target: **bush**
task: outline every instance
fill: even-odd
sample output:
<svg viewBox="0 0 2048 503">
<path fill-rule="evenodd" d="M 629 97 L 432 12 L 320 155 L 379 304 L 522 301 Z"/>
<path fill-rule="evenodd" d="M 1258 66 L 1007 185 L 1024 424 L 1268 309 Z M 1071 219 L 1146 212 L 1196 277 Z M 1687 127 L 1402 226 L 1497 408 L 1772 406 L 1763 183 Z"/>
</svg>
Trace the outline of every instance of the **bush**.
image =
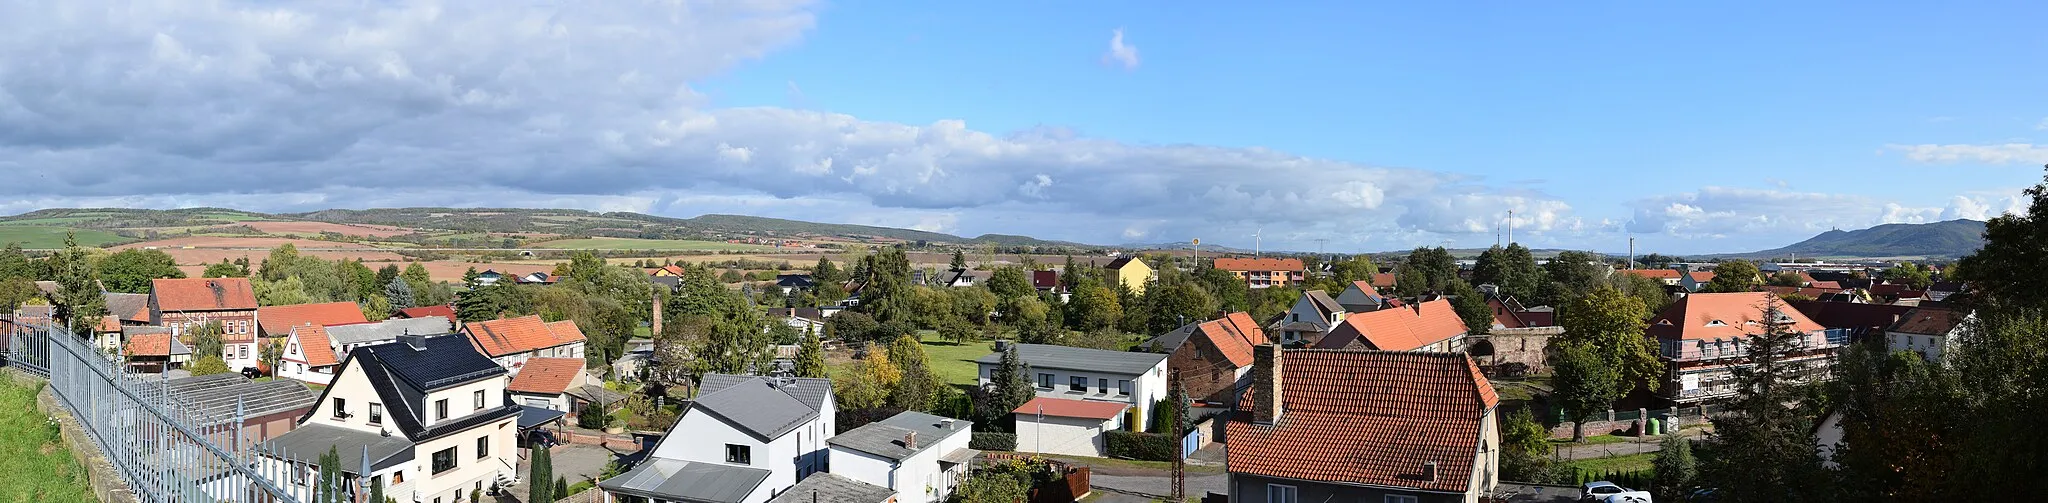
<svg viewBox="0 0 2048 503">
<path fill-rule="evenodd" d="M 201 357 L 184 367 L 194 376 L 198 376 L 228 373 L 232 371 L 219 356 L 209 355 Z"/>
<path fill-rule="evenodd" d="M 1107 453 L 1109 457 L 1150 461 L 1172 461 L 1178 453 L 1179 442 L 1169 435 L 1152 433 L 1139 433 L 1118 430 L 1105 432 Z"/>
<path fill-rule="evenodd" d="M 970 439 L 969 448 L 986 451 L 1014 451 L 1017 443 L 1017 435 L 1013 433 L 989 432 L 973 432 Z"/>
</svg>

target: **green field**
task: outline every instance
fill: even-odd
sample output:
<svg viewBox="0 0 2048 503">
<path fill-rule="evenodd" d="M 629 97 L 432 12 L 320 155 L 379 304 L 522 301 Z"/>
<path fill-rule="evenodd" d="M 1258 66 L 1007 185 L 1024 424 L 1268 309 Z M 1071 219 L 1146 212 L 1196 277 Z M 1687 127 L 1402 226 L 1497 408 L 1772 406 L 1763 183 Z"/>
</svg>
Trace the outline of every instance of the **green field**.
<svg viewBox="0 0 2048 503">
<path fill-rule="evenodd" d="M 978 370 L 975 360 L 993 352 L 992 342 L 982 341 L 958 344 L 938 338 L 933 331 L 925 330 L 921 332 L 921 342 L 926 353 L 927 360 L 939 380 L 947 384 L 966 386 L 972 386 L 977 382 Z M 852 365 L 857 362 L 847 361 L 828 369 L 836 375 L 852 371 Z"/>
<path fill-rule="evenodd" d="M 72 229 L 60 227 L 8 225 L 0 227 L 0 244 L 17 243 L 23 248 L 36 249 L 51 249 L 63 247 L 67 232 L 75 232 L 78 244 L 82 246 L 99 246 L 111 243 L 125 242 L 130 240 L 106 231 L 91 229 Z"/>
<path fill-rule="evenodd" d="M 1651 453 L 1639 454 L 1576 460 L 1568 463 L 1572 467 L 1584 471 L 1597 473 L 1606 472 L 1633 472 L 1651 469 L 1655 454 Z"/>
<path fill-rule="evenodd" d="M 41 226 L 73 224 L 83 222 L 104 219 L 110 215 L 72 215 L 73 216 L 26 219 L 0 222 L 0 226 L 29 225 Z"/>
<path fill-rule="evenodd" d="M 678 240 L 658 240 L 623 238 L 590 238 L 549 241 L 533 245 L 542 248 L 596 250 L 653 250 L 676 251 L 772 251 L 775 247 L 762 245 L 738 244 L 710 241 Z"/>
<path fill-rule="evenodd" d="M 87 502 L 95 501 L 94 496 L 88 491 L 83 468 L 64 446 L 57 427 L 36 411 L 35 396 L 39 389 L 16 381 L 10 376 L 0 376 L 0 459 L 8 460 L 6 469 L 0 471 L 0 501 L 42 501 Z"/>
</svg>

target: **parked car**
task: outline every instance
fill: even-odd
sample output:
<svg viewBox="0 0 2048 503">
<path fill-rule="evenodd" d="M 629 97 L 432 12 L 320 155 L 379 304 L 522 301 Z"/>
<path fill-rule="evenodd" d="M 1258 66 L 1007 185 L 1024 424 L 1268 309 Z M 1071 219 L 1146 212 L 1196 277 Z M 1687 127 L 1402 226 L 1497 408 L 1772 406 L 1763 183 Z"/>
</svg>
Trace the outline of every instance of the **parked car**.
<svg viewBox="0 0 2048 503">
<path fill-rule="evenodd" d="M 261 377 L 264 375 L 260 369 L 256 367 L 245 367 L 240 370 L 241 374 L 248 378 L 253 379 Z"/>
<path fill-rule="evenodd" d="M 1608 503 L 1652 503 L 1652 497 L 1650 493 L 1643 491 L 1625 491 L 1619 493 L 1611 494 L 1604 497 L 1601 501 Z"/>
<path fill-rule="evenodd" d="M 1583 485 L 1580 499 L 1583 501 L 1604 501 L 1607 496 L 1629 492 L 1629 490 L 1611 482 L 1603 481 L 1597 481 L 1593 482 L 1589 482 Z"/>
</svg>

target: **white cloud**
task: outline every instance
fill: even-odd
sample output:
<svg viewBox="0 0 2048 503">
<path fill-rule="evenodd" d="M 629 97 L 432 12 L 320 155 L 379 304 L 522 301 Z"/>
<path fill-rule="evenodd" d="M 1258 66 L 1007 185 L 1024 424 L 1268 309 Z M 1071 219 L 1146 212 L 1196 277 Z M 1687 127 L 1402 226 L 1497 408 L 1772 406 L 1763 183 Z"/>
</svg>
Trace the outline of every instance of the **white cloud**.
<svg viewBox="0 0 2048 503">
<path fill-rule="evenodd" d="M 1111 64 L 1120 66 L 1127 70 L 1135 69 L 1140 63 L 1138 48 L 1134 45 L 1127 44 L 1124 40 L 1124 31 L 1121 27 L 1113 30 L 1113 35 L 1109 42 L 1109 48 L 1102 56 L 1103 64 Z"/>
<path fill-rule="evenodd" d="M 1990 164 L 2001 164 L 2020 163 L 2039 164 L 2048 163 L 2048 145 L 2039 145 L 2027 143 L 2006 143 L 1977 145 L 1963 144 L 1945 144 L 1887 145 L 1887 149 L 1902 152 L 1908 159 L 1918 162 L 1937 163 L 1976 162 Z"/>
<path fill-rule="evenodd" d="M 2035 129 L 2040 130 L 2048 130 L 2048 118 L 2043 118 L 2040 122 L 2036 124 Z"/>
<path fill-rule="evenodd" d="M 2008 212 L 2024 211 L 2024 202 L 2014 196 L 1955 195 L 1945 207 L 1919 206 L 1855 195 L 1716 187 L 1705 187 L 1697 191 L 1642 199 L 1631 203 L 1633 218 L 1625 228 L 1633 233 L 1666 233 L 1683 238 L 1767 238 L 1771 240 L 1800 239 L 1828 229 L 1858 229 L 1886 223 L 1924 223 L 1956 219 L 1984 220 Z"/>
</svg>

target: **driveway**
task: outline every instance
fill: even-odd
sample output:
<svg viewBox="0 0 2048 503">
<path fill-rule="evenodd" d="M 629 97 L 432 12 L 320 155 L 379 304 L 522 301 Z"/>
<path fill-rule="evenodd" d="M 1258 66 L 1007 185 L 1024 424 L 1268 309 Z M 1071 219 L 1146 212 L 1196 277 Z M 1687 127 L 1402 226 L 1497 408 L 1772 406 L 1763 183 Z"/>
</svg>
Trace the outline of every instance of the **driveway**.
<svg viewBox="0 0 2048 503">
<path fill-rule="evenodd" d="M 626 453 L 615 453 L 600 446 L 585 444 L 562 444 L 550 449 L 553 472 L 556 477 L 564 478 L 571 485 L 596 477 L 615 457 Z M 520 481 L 513 487 L 508 495 L 501 495 L 498 501 L 504 503 L 524 501 L 529 492 L 529 486 L 533 481 L 527 479 L 530 469 L 530 459 L 523 458 L 516 464 Z M 521 450 L 521 456 L 527 456 L 531 451 Z"/>
</svg>

